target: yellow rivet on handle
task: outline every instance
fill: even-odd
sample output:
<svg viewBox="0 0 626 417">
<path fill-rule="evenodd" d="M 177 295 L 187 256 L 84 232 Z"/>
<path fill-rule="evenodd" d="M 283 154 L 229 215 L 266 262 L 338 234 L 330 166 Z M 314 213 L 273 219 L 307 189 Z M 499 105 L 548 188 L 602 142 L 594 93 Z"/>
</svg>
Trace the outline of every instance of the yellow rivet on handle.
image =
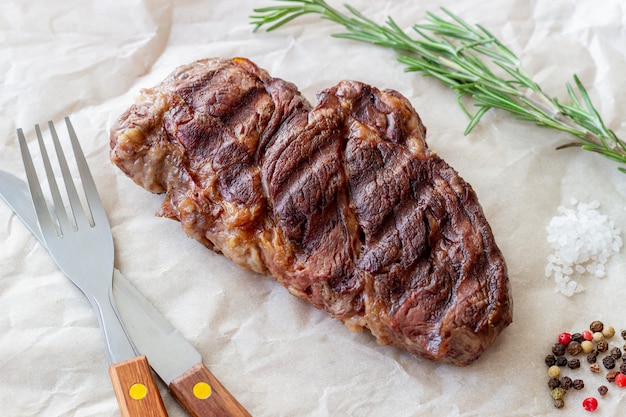
<svg viewBox="0 0 626 417">
<path fill-rule="evenodd" d="M 199 382 L 194 385 L 193 389 L 193 393 L 196 398 L 201 399 L 206 399 L 210 396 L 212 391 L 211 387 L 208 383 L 204 382 Z"/>
<path fill-rule="evenodd" d="M 148 390 L 146 386 L 140 383 L 137 383 L 132 385 L 129 389 L 129 394 L 131 398 L 136 400 L 140 400 L 146 397 Z"/>
</svg>

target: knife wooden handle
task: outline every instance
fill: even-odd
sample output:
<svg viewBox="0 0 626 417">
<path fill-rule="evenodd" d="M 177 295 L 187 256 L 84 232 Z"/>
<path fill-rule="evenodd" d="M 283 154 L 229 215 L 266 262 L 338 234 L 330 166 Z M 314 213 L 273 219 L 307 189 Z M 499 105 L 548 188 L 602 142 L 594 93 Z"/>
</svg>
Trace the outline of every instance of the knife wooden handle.
<svg viewBox="0 0 626 417">
<path fill-rule="evenodd" d="M 202 363 L 198 363 L 187 371 L 169 383 L 169 389 L 174 396 L 192 417 L 207 417 L 211 416 L 230 417 L 251 417 L 251 415 Z"/>
<path fill-rule="evenodd" d="M 120 409 L 122 417 L 167 417 L 167 413 L 164 405 L 150 366 L 145 356 L 138 356 L 138 357 L 125 361 L 113 364 L 109 368 L 109 372 L 114 390 Z"/>
</svg>

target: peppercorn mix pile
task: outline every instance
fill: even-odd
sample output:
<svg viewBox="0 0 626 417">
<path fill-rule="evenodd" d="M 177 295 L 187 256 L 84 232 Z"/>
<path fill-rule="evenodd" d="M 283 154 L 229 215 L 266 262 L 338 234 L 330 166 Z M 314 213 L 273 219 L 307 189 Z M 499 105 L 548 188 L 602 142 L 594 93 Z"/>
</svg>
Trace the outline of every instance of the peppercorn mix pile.
<svg viewBox="0 0 626 417">
<path fill-rule="evenodd" d="M 564 373 L 564 368 L 572 372 L 582 367 L 580 356 L 585 356 L 583 360 L 590 371 L 596 374 L 605 372 L 606 383 L 598 386 L 596 391 L 601 399 L 608 394 L 610 385 L 615 384 L 616 387 L 622 388 L 626 387 L 626 343 L 621 347 L 615 346 L 610 342 L 615 336 L 615 329 L 611 326 L 606 326 L 600 321 L 593 321 L 588 328 L 579 333 L 572 333 L 564 332 L 558 335 L 558 340 L 552 347 L 551 353 L 546 356 L 545 363 L 548 367 L 548 385 L 555 407 L 560 409 L 565 406 L 566 393 L 571 389 L 580 390 L 585 389 L 585 381 L 581 378 L 572 378 Z M 597 397 L 593 395 L 584 399 L 582 405 L 585 410 L 593 412 L 600 406 Z M 622 342 L 626 341 L 626 330 L 621 331 Z"/>
</svg>

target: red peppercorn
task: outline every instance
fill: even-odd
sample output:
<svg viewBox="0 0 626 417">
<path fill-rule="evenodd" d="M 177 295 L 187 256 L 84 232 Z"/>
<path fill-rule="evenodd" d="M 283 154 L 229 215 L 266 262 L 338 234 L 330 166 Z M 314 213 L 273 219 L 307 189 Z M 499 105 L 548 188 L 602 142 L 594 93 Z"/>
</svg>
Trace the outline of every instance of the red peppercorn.
<svg viewBox="0 0 626 417">
<path fill-rule="evenodd" d="M 615 380 L 616 385 L 623 388 L 624 387 L 626 387 L 626 375 L 622 373 L 620 373 L 616 375 Z"/>
<path fill-rule="evenodd" d="M 571 340 L 571 334 L 566 332 L 562 332 L 558 337 L 558 341 L 563 345 L 567 346 Z"/>
<path fill-rule="evenodd" d="M 596 410 L 598 406 L 598 402 L 596 398 L 592 397 L 587 397 L 589 398 L 584 399 L 582 405 L 585 410 L 588 411 L 592 412 Z"/>
<path fill-rule="evenodd" d="M 584 330 L 581 334 L 584 340 L 586 340 L 591 341 L 593 338 L 593 334 L 592 332 L 588 330 Z"/>
</svg>

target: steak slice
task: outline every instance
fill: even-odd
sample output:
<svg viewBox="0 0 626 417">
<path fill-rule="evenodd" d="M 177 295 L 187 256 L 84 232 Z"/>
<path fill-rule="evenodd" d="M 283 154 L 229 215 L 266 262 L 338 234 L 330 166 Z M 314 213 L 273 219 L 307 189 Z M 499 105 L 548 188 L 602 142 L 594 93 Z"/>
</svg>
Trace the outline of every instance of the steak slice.
<svg viewBox="0 0 626 417">
<path fill-rule="evenodd" d="M 159 215 L 179 220 L 185 232 L 213 250 L 220 252 L 245 269 L 271 275 L 292 293 L 342 321 L 353 330 L 368 328 L 379 343 L 392 345 L 434 361 L 465 365 L 474 362 L 512 320 L 512 300 L 505 262 L 473 190 L 454 170 L 426 146 L 426 129 L 408 100 L 397 92 L 379 89 L 359 82 L 344 81 L 318 94 L 318 105 L 313 108 L 293 84 L 271 76 L 246 58 L 224 59 L 204 59 L 178 68 L 155 88 L 146 89 L 110 130 L 111 160 L 135 182 L 153 193 L 166 193 Z"/>
</svg>

